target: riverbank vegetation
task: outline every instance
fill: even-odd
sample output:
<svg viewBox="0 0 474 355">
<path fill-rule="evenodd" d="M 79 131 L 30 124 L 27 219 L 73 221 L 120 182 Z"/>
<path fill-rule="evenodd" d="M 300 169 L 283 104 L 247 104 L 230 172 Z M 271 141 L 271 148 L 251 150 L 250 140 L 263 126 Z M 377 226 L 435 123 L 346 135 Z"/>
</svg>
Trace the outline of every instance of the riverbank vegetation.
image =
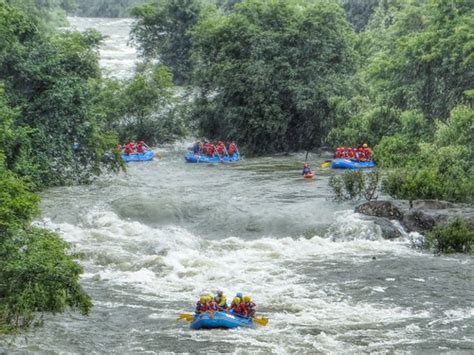
<svg viewBox="0 0 474 355">
<path fill-rule="evenodd" d="M 104 172 L 115 172 L 125 167 L 115 147 L 120 140 L 147 139 L 150 144 L 165 141 L 184 134 L 185 126 L 173 107 L 172 82 L 170 71 L 165 66 L 152 64 L 141 66 L 132 78 L 125 80 L 108 79 L 101 76 L 98 48 L 103 38 L 97 31 L 89 30 L 83 33 L 59 31 L 54 27 L 63 22 L 55 19 L 65 19 L 59 2 L 52 1 L 46 6 L 38 6 L 35 1 L 0 0 L 0 332 L 9 331 L 28 326 L 44 312 L 62 312 L 67 308 L 76 309 L 86 315 L 92 307 L 91 300 L 79 284 L 80 266 L 75 262 L 68 245 L 55 233 L 31 226 L 32 219 L 38 216 L 39 198 L 34 192 L 47 187 L 90 182 L 96 176 Z"/>
<path fill-rule="evenodd" d="M 474 246 L 474 232 L 463 219 L 459 218 L 447 224 L 437 226 L 428 234 L 426 247 L 434 249 L 436 253 L 469 253 Z"/>
<path fill-rule="evenodd" d="M 67 245 L 57 234 L 44 229 L 31 227 L 31 220 L 39 214 L 38 204 L 40 199 L 31 191 L 31 185 L 8 170 L 5 166 L 4 157 L 0 153 L 0 333 L 12 331 L 29 326 L 33 321 L 38 320 L 36 316 L 44 312 L 49 312 L 53 313 L 62 312 L 67 308 L 78 310 L 85 315 L 89 313 L 92 305 L 90 298 L 84 291 L 79 283 L 79 279 L 82 269 L 72 258 Z"/>
</svg>

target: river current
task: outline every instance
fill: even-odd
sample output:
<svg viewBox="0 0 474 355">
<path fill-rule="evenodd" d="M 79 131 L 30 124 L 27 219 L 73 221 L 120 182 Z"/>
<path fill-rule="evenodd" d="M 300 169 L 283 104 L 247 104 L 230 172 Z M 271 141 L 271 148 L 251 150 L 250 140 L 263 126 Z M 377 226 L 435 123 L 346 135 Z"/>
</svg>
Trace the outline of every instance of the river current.
<svg viewBox="0 0 474 355">
<path fill-rule="evenodd" d="M 81 283 L 93 299 L 94 307 L 89 318 L 73 313 L 45 317 L 44 325 L 18 335 L 0 338 L 0 353 L 105 353 L 128 354 L 183 353 L 281 354 L 366 353 L 427 353 L 471 354 L 474 347 L 474 305 L 473 260 L 471 256 L 435 256 L 412 247 L 413 234 L 395 242 L 382 239 L 379 228 L 352 211 L 355 204 L 333 202 L 327 184 L 331 171 L 317 168 L 326 157 L 310 154 L 309 161 L 317 173 L 316 180 L 306 181 L 300 176 L 305 154 L 244 159 L 236 164 L 206 165 L 185 164 L 183 157 L 189 142 L 158 148 L 162 156 L 160 160 L 129 165 L 127 173 L 102 177 L 91 185 L 50 189 L 43 194 L 42 217 L 36 224 L 58 231 L 83 256 L 80 262 L 85 270 Z M 191 331 L 187 322 L 175 320 L 181 312 L 191 312 L 198 295 L 222 289 L 230 299 L 238 291 L 252 295 L 260 313 L 270 319 L 268 326 L 254 329 Z M 92 26 L 109 36 L 101 49 L 102 65 L 111 76 L 126 77 L 132 73 L 136 55 L 134 49 L 126 46 L 130 20 L 70 18 L 72 26 L 80 30 Z"/>
</svg>

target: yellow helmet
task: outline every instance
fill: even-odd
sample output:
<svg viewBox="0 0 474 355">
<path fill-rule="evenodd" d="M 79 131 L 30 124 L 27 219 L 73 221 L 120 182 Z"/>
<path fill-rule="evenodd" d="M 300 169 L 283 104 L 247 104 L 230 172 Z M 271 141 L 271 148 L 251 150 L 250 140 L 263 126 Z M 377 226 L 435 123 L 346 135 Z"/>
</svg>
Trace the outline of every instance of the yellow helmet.
<svg viewBox="0 0 474 355">
<path fill-rule="evenodd" d="M 367 148 L 368 146 L 367 142 L 366 144 L 365 142 L 363 145 L 364 148 Z"/>
<path fill-rule="evenodd" d="M 243 297 L 243 301 L 246 303 L 251 301 L 251 297 L 247 295 Z"/>
<path fill-rule="evenodd" d="M 235 297 L 233 300 L 233 303 L 238 304 L 240 304 L 241 300 L 239 297 Z"/>
<path fill-rule="evenodd" d="M 202 303 L 206 303 L 207 299 L 206 296 L 200 296 L 199 302 L 200 301 Z"/>
</svg>

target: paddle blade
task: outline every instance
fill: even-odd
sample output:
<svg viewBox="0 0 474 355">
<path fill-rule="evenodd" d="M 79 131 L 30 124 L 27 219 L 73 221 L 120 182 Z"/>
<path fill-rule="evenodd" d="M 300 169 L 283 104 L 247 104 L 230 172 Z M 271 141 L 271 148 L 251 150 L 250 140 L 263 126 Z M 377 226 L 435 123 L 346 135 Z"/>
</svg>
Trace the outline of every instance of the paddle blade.
<svg viewBox="0 0 474 355">
<path fill-rule="evenodd" d="M 254 318 L 254 322 L 262 326 L 266 326 L 268 323 L 269 319 L 267 318 L 261 317 L 263 318 Z"/>
<path fill-rule="evenodd" d="M 182 315 L 181 313 L 177 319 L 178 320 L 180 320 L 193 321 L 194 317 L 194 315 L 193 314 L 183 313 Z"/>
<path fill-rule="evenodd" d="M 321 162 L 321 167 L 323 168 L 327 168 L 331 166 L 331 162 L 323 162 L 322 164 Z"/>
<path fill-rule="evenodd" d="M 158 152 L 155 153 L 155 158 L 157 159 L 161 159 L 161 154 Z"/>
</svg>

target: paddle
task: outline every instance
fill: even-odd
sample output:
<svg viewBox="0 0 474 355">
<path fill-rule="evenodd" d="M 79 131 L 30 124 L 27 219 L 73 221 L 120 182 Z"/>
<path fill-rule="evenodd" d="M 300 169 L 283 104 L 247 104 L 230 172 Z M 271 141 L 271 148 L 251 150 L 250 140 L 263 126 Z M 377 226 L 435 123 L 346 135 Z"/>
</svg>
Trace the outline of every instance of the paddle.
<svg viewBox="0 0 474 355">
<path fill-rule="evenodd" d="M 319 165 L 323 168 L 326 168 L 331 166 L 331 162 L 332 162 L 331 160 L 327 160 L 323 162 Z"/>
<path fill-rule="evenodd" d="M 185 313 L 181 313 L 177 319 L 178 320 L 194 321 L 194 314 Z M 269 319 L 264 317 L 260 318 L 253 318 L 253 321 L 257 324 L 258 324 L 262 326 L 266 326 L 268 323 Z"/>
<path fill-rule="evenodd" d="M 178 320 L 180 320 L 193 321 L 194 317 L 194 315 L 192 314 L 186 313 L 182 313 L 182 315 L 181 313 L 177 319 Z"/>
<path fill-rule="evenodd" d="M 161 159 L 161 154 L 158 152 L 156 152 L 155 155 L 156 158 Z M 151 151 L 153 150 L 145 143 L 144 142 L 144 147 Z"/>
<path fill-rule="evenodd" d="M 222 159 L 221 156 L 219 154 L 217 149 L 215 145 L 213 145 L 213 147 L 215 151 L 221 162 L 223 161 L 223 157 Z"/>
<path fill-rule="evenodd" d="M 253 321 L 258 324 L 262 326 L 266 326 L 267 325 L 269 320 L 268 318 L 263 317 L 261 318 L 253 318 Z"/>
</svg>

